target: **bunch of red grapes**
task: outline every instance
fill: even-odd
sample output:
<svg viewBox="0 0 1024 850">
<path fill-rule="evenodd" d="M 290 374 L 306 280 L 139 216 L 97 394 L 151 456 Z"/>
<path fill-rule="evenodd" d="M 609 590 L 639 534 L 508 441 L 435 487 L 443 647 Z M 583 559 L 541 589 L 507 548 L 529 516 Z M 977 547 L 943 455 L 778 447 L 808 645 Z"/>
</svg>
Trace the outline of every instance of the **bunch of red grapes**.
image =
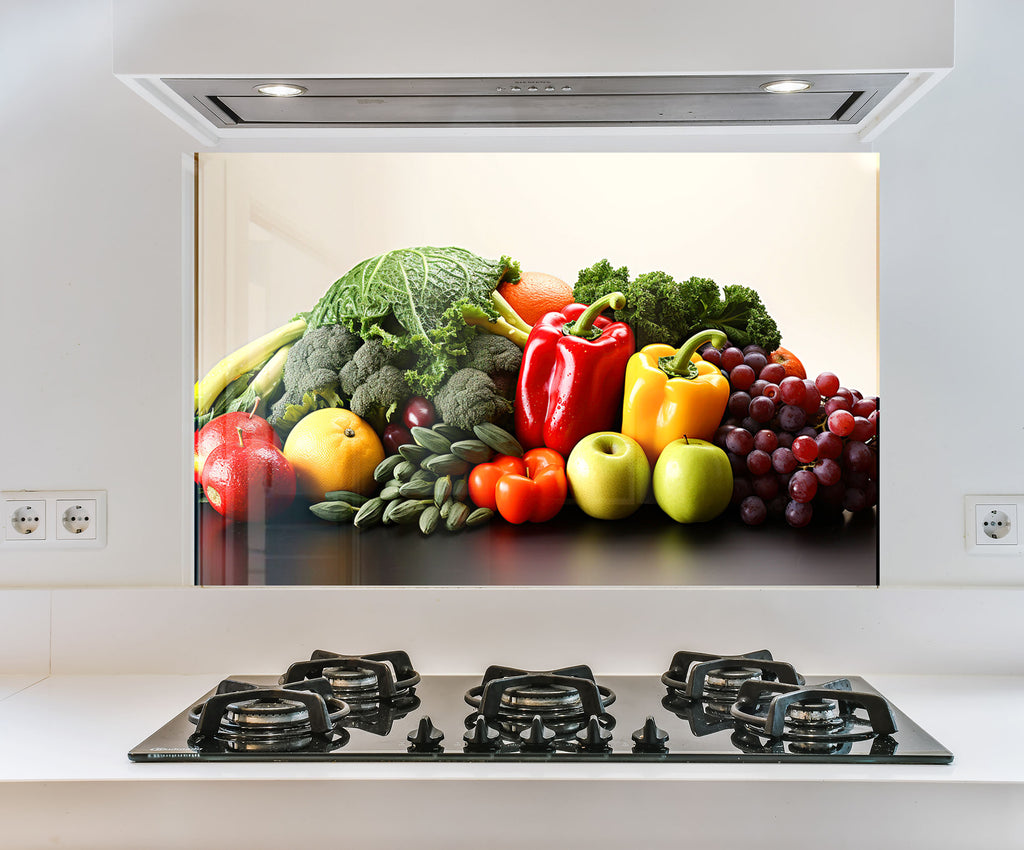
<svg viewBox="0 0 1024 850">
<path fill-rule="evenodd" d="M 824 371 L 813 380 L 788 375 L 782 363 L 770 362 L 767 351 L 755 344 L 742 348 L 730 345 L 720 350 L 706 345 L 700 356 L 719 367 L 729 380 L 731 391 L 726 410 L 713 442 L 727 452 L 735 476 L 732 503 L 744 524 L 760 525 L 770 517 L 782 517 L 791 527 L 806 527 L 813 518 L 836 519 L 845 511 L 858 512 L 872 508 L 878 500 L 878 397 L 865 397 L 857 390 L 844 388 L 835 374 Z"/>
</svg>

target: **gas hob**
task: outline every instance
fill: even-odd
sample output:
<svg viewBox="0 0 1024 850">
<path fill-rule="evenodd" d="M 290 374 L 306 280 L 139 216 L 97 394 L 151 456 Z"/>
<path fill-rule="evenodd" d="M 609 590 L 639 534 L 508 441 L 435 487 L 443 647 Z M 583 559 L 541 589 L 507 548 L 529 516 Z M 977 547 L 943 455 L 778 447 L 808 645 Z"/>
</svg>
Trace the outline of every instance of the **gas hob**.
<svg viewBox="0 0 1024 850">
<path fill-rule="evenodd" d="M 732 656 L 683 651 L 675 654 L 663 676 L 596 676 L 585 664 L 541 672 L 493 665 L 480 676 L 419 676 L 405 651 L 352 656 L 319 650 L 277 676 L 233 676 L 202 697 L 129 752 L 129 759 L 142 762 L 182 760 L 474 761 L 685 762 L 950 763 L 952 754 L 860 676 L 803 676 L 789 663 L 776 661 L 767 650 Z"/>
</svg>

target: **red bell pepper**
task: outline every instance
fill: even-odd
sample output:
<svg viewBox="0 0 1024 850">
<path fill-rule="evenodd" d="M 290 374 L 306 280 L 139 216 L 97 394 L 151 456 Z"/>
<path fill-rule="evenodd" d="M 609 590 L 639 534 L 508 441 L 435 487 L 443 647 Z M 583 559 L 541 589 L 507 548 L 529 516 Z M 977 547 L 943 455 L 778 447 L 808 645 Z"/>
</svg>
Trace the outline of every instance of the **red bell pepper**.
<svg viewBox="0 0 1024 850">
<path fill-rule="evenodd" d="M 522 458 L 504 455 L 499 455 L 487 463 L 478 464 L 470 473 L 468 481 L 470 499 L 478 506 L 497 510 L 502 517 L 511 523 L 544 522 L 553 518 L 563 506 L 567 495 L 567 483 L 564 458 L 553 449 L 537 448 L 526 452 Z"/>
<path fill-rule="evenodd" d="M 590 305 L 570 304 L 560 312 L 548 312 L 533 327 L 526 344 L 518 381 L 515 414 L 516 436 L 525 448 L 547 446 L 566 458 L 578 441 L 593 432 L 611 430 L 622 403 L 626 365 L 636 347 L 631 327 L 622 322 L 614 322 L 600 315 L 604 309 L 623 309 L 626 297 L 620 292 L 612 292 Z"/>
</svg>

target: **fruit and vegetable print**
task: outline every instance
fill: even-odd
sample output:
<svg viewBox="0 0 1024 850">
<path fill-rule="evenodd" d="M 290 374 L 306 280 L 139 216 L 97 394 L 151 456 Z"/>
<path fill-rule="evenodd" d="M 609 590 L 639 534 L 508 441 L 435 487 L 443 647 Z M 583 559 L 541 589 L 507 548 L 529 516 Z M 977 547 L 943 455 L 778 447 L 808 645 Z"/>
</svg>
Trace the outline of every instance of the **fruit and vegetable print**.
<svg viewBox="0 0 1024 850">
<path fill-rule="evenodd" d="M 875 508 L 878 497 L 879 399 L 843 385 L 839 375 L 800 361 L 800 340 L 786 338 L 755 288 L 698 277 L 678 280 L 662 270 L 632 276 L 606 259 L 582 269 L 573 283 L 544 272 L 523 271 L 511 258 L 486 259 L 463 248 L 405 248 L 365 260 L 340 278 L 307 313 L 282 318 L 281 326 L 224 357 L 195 387 L 194 478 L 202 507 L 234 523 L 263 520 L 299 507 L 309 521 L 348 524 L 358 533 L 385 533 L 388 526 L 414 525 L 423 535 L 465 533 L 489 523 L 543 524 L 570 510 L 583 521 L 622 521 L 645 505 L 657 505 L 666 524 L 726 523 L 750 526 L 774 523 L 798 529 Z"/>
</svg>

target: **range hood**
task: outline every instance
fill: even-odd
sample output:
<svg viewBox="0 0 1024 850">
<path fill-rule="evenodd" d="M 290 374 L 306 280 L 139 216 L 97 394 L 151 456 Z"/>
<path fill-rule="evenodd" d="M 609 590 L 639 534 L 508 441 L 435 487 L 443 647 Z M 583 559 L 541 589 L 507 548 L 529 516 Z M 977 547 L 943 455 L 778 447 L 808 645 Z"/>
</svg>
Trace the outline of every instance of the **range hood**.
<svg viewBox="0 0 1024 850">
<path fill-rule="evenodd" d="M 336 136 L 371 131 L 513 132 L 632 130 L 669 133 L 846 133 L 866 143 L 952 68 L 953 0 L 867 0 L 853 6 L 794 0 L 782 7 L 746 0 L 726 4 L 635 0 L 629 4 L 567 0 L 553 4 L 524 0 L 513 5 L 459 0 L 359 5 L 313 0 L 280 5 L 263 0 L 182 1 L 175 4 L 140 4 L 131 0 L 114 0 L 114 72 L 120 79 L 206 145 L 226 139 Z"/>
</svg>

